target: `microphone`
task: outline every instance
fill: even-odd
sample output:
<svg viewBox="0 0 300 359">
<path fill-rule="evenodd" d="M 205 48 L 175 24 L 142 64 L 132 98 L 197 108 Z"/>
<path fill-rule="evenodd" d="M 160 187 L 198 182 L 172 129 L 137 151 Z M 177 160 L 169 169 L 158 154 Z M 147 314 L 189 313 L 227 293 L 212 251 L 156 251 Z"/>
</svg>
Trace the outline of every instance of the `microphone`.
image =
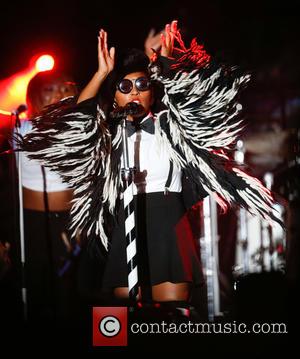
<svg viewBox="0 0 300 359">
<path fill-rule="evenodd" d="M 16 110 L 12 111 L 12 116 L 13 114 L 16 118 L 15 119 L 15 127 L 18 128 L 20 127 L 20 122 L 19 115 L 27 110 L 27 108 L 28 108 L 26 104 L 20 104 Z"/>
<path fill-rule="evenodd" d="M 27 111 L 28 108 L 26 104 L 20 104 L 17 108 L 16 110 L 12 111 L 12 114 L 16 116 L 26 111 Z"/>
<path fill-rule="evenodd" d="M 142 115 L 145 111 L 144 107 L 138 103 L 134 102 L 129 102 L 123 107 L 118 107 L 111 112 L 111 114 L 110 114 L 113 119 L 121 119 L 129 115 L 132 115 L 137 116 Z"/>
</svg>

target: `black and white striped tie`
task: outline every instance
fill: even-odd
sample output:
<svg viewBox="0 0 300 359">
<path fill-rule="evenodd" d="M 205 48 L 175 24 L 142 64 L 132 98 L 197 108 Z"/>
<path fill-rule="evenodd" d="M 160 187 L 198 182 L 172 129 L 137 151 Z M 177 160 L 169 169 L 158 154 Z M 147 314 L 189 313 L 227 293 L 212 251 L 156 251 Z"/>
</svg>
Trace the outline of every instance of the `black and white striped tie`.
<svg viewBox="0 0 300 359">
<path fill-rule="evenodd" d="M 127 182 L 128 186 L 124 189 L 124 199 L 125 221 L 125 232 L 127 245 L 126 252 L 127 256 L 128 274 L 128 281 L 129 297 L 133 299 L 137 297 L 138 293 L 138 281 L 137 258 L 137 247 L 136 240 L 135 219 L 134 204 L 133 189 L 134 183 L 131 177 Z"/>
</svg>

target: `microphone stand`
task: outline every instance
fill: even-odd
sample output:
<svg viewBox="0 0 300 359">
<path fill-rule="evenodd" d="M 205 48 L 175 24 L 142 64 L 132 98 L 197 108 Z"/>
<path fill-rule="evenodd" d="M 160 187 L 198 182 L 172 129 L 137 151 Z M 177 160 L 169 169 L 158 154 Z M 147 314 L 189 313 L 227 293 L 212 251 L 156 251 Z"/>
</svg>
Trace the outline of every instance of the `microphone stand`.
<svg viewBox="0 0 300 359">
<path fill-rule="evenodd" d="M 134 182 L 134 168 L 130 167 L 129 163 L 128 148 L 128 139 L 126 125 L 126 116 L 122 120 L 121 124 L 122 128 L 123 159 L 123 167 L 121 170 L 123 185 L 123 199 L 125 215 L 125 232 L 127 244 L 126 253 L 127 257 L 128 273 L 128 281 L 129 299 L 136 301 L 138 297 L 138 277 L 137 254 L 137 244 L 135 225 L 135 214 L 133 190 Z"/>
<path fill-rule="evenodd" d="M 21 154 L 18 150 L 17 143 L 16 145 L 16 162 L 18 175 L 17 177 L 19 205 L 19 223 L 20 245 L 21 272 L 21 294 L 23 306 L 23 314 L 25 322 L 28 316 L 27 305 L 27 291 L 25 279 L 25 251 L 24 228 L 24 222 L 23 203 L 22 180 L 21 158 Z M 19 111 L 17 111 L 12 113 L 12 115 L 15 115 L 15 123 L 14 130 L 17 137 L 19 136 L 20 132 L 20 124 Z"/>
<path fill-rule="evenodd" d="M 122 132 L 123 162 L 123 167 L 121 168 L 121 172 L 123 184 L 123 201 L 125 216 L 125 233 L 127 245 L 126 250 L 128 273 L 128 283 L 129 299 L 136 302 L 138 298 L 138 288 L 139 290 L 138 276 L 137 243 L 135 223 L 135 210 L 133 190 L 134 182 L 134 168 L 130 167 L 128 151 L 128 140 L 126 124 L 126 120 L 128 115 L 138 114 L 142 108 L 141 106 L 133 102 L 131 102 L 124 107 L 120 107 L 114 110 L 111 114 L 112 118 L 121 120 Z"/>
</svg>

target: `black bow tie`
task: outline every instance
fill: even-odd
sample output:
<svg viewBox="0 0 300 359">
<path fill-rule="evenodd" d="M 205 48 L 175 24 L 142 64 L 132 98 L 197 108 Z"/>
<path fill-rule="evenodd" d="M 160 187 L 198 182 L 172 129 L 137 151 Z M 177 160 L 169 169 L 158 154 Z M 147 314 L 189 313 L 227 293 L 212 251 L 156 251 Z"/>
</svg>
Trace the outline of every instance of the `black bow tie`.
<svg viewBox="0 0 300 359">
<path fill-rule="evenodd" d="M 142 130 L 147 132 L 151 134 L 154 134 L 155 130 L 154 123 L 154 121 L 152 117 L 149 117 L 141 123 L 137 121 L 127 121 L 127 123 L 126 124 L 128 137 L 129 137 L 134 134 L 137 130 Z"/>
</svg>

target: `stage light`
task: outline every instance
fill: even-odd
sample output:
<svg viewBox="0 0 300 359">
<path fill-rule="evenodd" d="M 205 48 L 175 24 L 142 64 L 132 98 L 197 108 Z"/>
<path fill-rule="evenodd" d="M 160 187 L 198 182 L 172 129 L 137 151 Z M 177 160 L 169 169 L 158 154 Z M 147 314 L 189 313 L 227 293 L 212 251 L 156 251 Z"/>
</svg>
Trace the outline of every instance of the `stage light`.
<svg viewBox="0 0 300 359">
<path fill-rule="evenodd" d="M 6 111 L 10 112 L 15 110 L 19 105 L 26 102 L 26 92 L 29 81 L 38 73 L 51 70 L 55 67 L 55 62 L 54 57 L 48 54 L 37 54 L 31 58 L 30 62 L 28 67 L 23 70 L 8 77 L 0 80 L 0 109 Z"/>
<path fill-rule="evenodd" d="M 55 62 L 53 57 L 50 55 L 41 55 L 37 60 L 35 66 L 37 71 L 40 72 L 51 70 L 53 69 L 54 65 Z"/>
</svg>

